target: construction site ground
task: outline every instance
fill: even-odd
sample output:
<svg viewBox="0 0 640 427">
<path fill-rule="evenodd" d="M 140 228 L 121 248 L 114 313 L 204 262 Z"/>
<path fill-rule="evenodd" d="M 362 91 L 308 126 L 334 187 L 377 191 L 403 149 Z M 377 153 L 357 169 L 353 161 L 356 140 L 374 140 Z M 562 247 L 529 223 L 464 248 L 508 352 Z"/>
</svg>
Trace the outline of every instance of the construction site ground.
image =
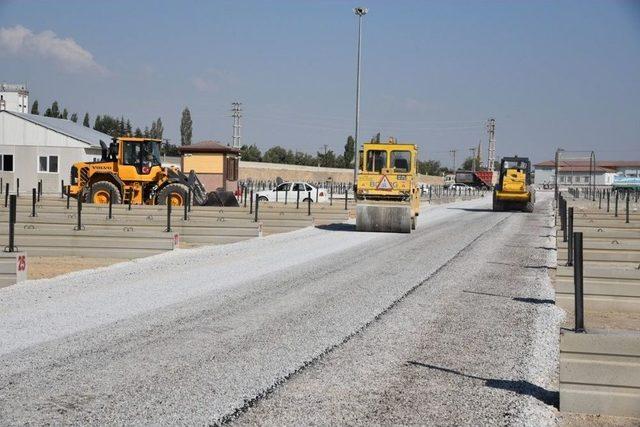
<svg viewBox="0 0 640 427">
<path fill-rule="evenodd" d="M 0 417 L 6 424 L 103 424 L 213 424 L 225 422 L 270 424 L 403 423 L 460 424 L 557 424 L 557 331 L 563 314 L 555 305 L 547 271 L 555 259 L 549 250 L 552 221 L 549 196 L 540 195 L 535 214 L 490 211 L 490 197 L 433 207 L 422 213 L 417 231 L 411 234 L 356 233 L 352 224 L 327 225 L 230 244 L 176 251 L 0 289 L 0 303 L 7 309 L 0 313 Z"/>
</svg>

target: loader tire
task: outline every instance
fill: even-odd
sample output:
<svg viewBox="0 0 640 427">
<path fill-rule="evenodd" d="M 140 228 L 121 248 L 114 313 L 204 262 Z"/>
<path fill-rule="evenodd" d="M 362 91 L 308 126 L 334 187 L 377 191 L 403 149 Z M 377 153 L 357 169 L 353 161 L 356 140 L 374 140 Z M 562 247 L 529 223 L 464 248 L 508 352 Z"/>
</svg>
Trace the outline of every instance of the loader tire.
<svg viewBox="0 0 640 427">
<path fill-rule="evenodd" d="M 121 195 L 119 189 L 112 183 L 108 181 L 98 181 L 92 185 L 88 196 L 84 201 L 88 203 L 101 204 L 109 204 L 110 193 L 113 198 L 112 204 L 121 204 L 122 202 Z"/>
<path fill-rule="evenodd" d="M 414 230 L 416 229 L 417 225 L 417 220 L 416 216 L 413 216 L 411 219 L 411 229 Z"/>
<path fill-rule="evenodd" d="M 167 185 L 161 189 L 157 196 L 156 201 L 158 205 L 166 205 L 170 199 L 172 206 L 184 206 L 186 202 L 188 195 L 188 188 L 185 184 L 173 183 Z"/>
</svg>

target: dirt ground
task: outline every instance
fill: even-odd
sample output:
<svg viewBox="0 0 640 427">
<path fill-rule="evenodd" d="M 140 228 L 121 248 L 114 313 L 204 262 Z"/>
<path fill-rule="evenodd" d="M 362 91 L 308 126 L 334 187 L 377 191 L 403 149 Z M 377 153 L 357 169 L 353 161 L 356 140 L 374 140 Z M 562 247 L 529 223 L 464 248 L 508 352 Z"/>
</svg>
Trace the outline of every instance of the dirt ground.
<svg viewBox="0 0 640 427">
<path fill-rule="evenodd" d="M 100 267 L 111 265 L 125 260 L 121 259 L 105 258 L 94 258 L 68 256 L 64 257 L 28 257 L 28 279 L 38 279 L 49 278 L 75 271 Z"/>
<path fill-rule="evenodd" d="M 640 419 L 636 418 L 632 418 L 608 416 L 568 413 L 562 413 L 559 418 L 560 425 L 564 427 L 582 427 L 587 426 L 610 427 L 636 427 L 640 426 Z"/>
<path fill-rule="evenodd" d="M 586 329 L 592 328 L 595 329 L 610 329 L 627 330 L 640 331 L 640 313 L 599 312 L 593 311 L 585 311 L 584 317 Z M 575 320 L 573 310 L 565 310 L 567 314 L 562 326 L 568 328 L 573 328 Z"/>
</svg>

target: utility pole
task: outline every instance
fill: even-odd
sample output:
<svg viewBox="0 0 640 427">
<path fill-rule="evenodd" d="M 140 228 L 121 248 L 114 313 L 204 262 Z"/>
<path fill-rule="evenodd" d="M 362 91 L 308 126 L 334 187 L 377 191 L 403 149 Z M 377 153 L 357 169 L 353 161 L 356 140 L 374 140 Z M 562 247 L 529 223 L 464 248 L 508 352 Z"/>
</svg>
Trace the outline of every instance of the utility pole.
<svg viewBox="0 0 640 427">
<path fill-rule="evenodd" d="M 470 150 L 472 154 L 471 159 L 472 157 L 472 172 L 475 172 L 476 170 L 476 148 L 474 147 L 472 147 L 468 150 Z"/>
<path fill-rule="evenodd" d="M 240 131 L 241 127 L 240 123 L 240 119 L 242 116 L 242 109 L 241 107 L 242 103 L 238 102 L 233 102 L 231 112 L 232 110 L 233 125 L 232 147 L 240 149 L 241 145 L 241 136 Z"/>
<path fill-rule="evenodd" d="M 451 152 L 453 158 L 453 162 L 452 169 L 455 174 L 456 158 L 456 152 L 459 150 L 454 149 L 449 151 Z"/>
<path fill-rule="evenodd" d="M 356 108 L 355 127 L 354 150 L 354 155 L 355 159 L 354 164 L 354 179 L 353 183 L 354 187 L 354 199 L 355 197 L 355 188 L 357 184 L 357 175 L 359 168 L 359 149 L 358 142 L 359 126 L 360 104 L 360 79 L 361 57 L 361 38 L 362 17 L 368 12 L 368 8 L 359 7 L 352 9 L 357 17 L 358 15 L 358 31 L 357 54 L 357 65 L 356 88 Z"/>
<path fill-rule="evenodd" d="M 489 138 L 488 147 L 488 156 L 487 163 L 488 161 L 487 170 L 494 171 L 495 155 L 495 118 L 489 118 L 487 124 L 487 129 Z"/>
</svg>

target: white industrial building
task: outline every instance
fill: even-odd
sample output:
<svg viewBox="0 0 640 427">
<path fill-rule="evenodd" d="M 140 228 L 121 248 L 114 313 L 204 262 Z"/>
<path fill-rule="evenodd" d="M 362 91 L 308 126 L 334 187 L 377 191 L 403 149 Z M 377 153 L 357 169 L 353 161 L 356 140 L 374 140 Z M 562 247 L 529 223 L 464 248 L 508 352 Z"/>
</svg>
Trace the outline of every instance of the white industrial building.
<svg viewBox="0 0 640 427">
<path fill-rule="evenodd" d="M 22 113 L 27 113 L 29 104 L 28 97 L 29 93 L 25 85 L 1 83 L 0 86 L 0 110 L 7 110 Z"/>
<path fill-rule="evenodd" d="M 596 161 L 596 165 L 593 171 L 595 176 L 595 185 L 600 186 L 607 186 L 613 183 L 614 176 L 621 174 L 634 177 L 640 177 L 640 161 Z M 558 184 L 564 186 L 588 186 L 591 182 L 589 177 L 591 169 L 588 161 L 580 160 L 566 160 L 560 162 L 559 167 L 558 180 Z M 534 183 L 540 185 L 551 185 L 555 183 L 555 161 L 549 160 L 534 165 L 535 171 L 535 179 Z"/>
<path fill-rule="evenodd" d="M 60 192 L 61 181 L 69 182 L 71 166 L 77 161 L 92 161 L 101 157 L 100 139 L 107 144 L 112 140 L 110 136 L 65 119 L 59 119 L 0 109 L 0 175 L 4 184 L 10 183 L 11 193 L 15 191 L 16 181 L 20 179 L 20 190 L 21 194 L 30 192 L 41 179 L 44 193 Z"/>
</svg>

